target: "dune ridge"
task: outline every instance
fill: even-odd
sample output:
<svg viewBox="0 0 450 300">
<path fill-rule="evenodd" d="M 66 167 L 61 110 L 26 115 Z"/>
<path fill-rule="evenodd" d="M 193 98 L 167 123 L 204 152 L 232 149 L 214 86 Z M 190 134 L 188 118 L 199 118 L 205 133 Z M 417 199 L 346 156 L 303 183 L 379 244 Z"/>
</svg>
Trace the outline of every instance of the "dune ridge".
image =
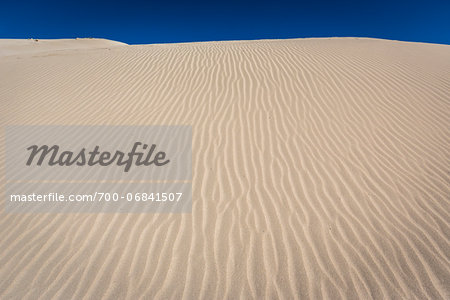
<svg viewBox="0 0 450 300">
<path fill-rule="evenodd" d="M 450 299 L 450 46 L 360 38 L 333 38 L 220 42 L 128 46 L 105 41 L 91 43 L 74 40 L 37 49 L 27 41 L 13 46 L 0 40 L 0 126 L 23 124 L 104 125 L 193 125 L 193 214 L 1 214 L 0 222 L 0 299 L 138 299 L 367 299 Z M 2 175 L 1 188 L 7 178 Z"/>
</svg>

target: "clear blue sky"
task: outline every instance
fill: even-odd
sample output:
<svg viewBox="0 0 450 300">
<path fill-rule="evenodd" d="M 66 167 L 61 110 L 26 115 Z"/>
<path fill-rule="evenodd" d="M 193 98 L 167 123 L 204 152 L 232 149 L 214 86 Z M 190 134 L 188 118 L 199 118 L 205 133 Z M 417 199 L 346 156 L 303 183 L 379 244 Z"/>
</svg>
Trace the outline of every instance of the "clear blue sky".
<svg viewBox="0 0 450 300">
<path fill-rule="evenodd" d="M 75 1 L 26 1 L 2 0 L 0 4 L 0 38 L 55 38 L 98 37 L 121 41 L 131 44 L 221 40 L 231 40 L 277 38 L 316 37 L 349 36 L 369 37 L 450 44 L 450 0 L 442 1 L 365 1 L 287 1 L 283 0 L 265 1 L 177 1 L 138 1 L 134 0 L 122 1 L 85 0 Z"/>
</svg>

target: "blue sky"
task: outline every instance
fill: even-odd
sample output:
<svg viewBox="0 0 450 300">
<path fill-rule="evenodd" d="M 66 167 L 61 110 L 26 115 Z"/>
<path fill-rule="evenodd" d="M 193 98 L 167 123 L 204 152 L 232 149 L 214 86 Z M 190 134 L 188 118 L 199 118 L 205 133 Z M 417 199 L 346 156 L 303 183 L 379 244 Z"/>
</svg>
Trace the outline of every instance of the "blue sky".
<svg viewBox="0 0 450 300">
<path fill-rule="evenodd" d="M 124 1 L 85 1 L 18 1 L 0 1 L 0 38 L 60 38 L 93 37 L 107 38 L 133 44 L 220 40 L 233 40 L 279 38 L 350 36 L 365 37 L 373 37 L 400 40 L 450 44 L 450 1 L 373 1 L 369 2 L 357 1 L 287 1 L 283 0 L 271 1 L 237 1 L 233 0 L 217 2 L 211 1 L 138 1 L 134 0 Z"/>
</svg>

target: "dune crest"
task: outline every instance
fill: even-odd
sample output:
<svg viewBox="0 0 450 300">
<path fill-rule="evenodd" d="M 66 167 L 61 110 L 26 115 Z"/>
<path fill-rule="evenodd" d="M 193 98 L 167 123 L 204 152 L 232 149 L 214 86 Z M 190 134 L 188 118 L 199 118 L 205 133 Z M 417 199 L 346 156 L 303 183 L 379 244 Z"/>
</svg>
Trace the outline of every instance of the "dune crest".
<svg viewBox="0 0 450 300">
<path fill-rule="evenodd" d="M 105 40 L 21 41 L 0 41 L 0 126 L 18 124 L 193 125 L 193 214 L 36 214 L 22 215 L 2 214 L 0 220 L 0 299 L 139 299 L 369 299 L 450 299 L 450 46 L 358 38 L 334 38 L 219 42 L 130 46 Z M 2 190 L 6 179 L 2 174 Z"/>
<path fill-rule="evenodd" d="M 31 55 L 33 54 L 50 52 L 54 54 L 60 52 L 58 51 L 77 50 L 102 49 L 126 45 L 126 44 L 119 42 L 109 40 L 92 38 L 68 39 L 33 39 L 31 38 L 26 40 L 22 39 L 0 39 L 0 57 L 5 56 Z"/>
</svg>

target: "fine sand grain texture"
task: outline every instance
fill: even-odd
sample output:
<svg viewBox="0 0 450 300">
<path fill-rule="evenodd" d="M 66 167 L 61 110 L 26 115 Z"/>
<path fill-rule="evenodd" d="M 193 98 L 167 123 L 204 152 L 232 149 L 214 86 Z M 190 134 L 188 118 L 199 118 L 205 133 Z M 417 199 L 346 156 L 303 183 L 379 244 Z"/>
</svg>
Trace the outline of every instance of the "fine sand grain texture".
<svg viewBox="0 0 450 300">
<path fill-rule="evenodd" d="M 332 38 L 218 42 L 131 46 L 110 41 L 93 39 L 51 41 L 0 40 L 0 126 L 19 124 L 94 125 L 193 125 L 193 214 L 0 214 L 0 299 L 378 299 L 450 299 L 450 46 L 358 38 Z M 3 174 L 0 183 L 3 192 L 5 179 Z M 2 151 L 2 171 L 4 175 L 4 155 Z"/>
</svg>

